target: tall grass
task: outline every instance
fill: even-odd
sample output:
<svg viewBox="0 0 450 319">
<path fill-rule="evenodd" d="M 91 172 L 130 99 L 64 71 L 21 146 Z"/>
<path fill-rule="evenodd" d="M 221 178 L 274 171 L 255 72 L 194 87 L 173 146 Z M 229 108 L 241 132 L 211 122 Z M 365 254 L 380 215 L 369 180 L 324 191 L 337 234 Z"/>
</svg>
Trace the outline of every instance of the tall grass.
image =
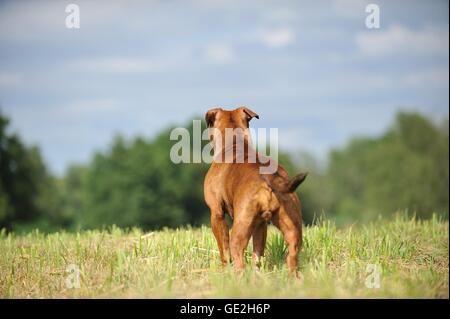
<svg viewBox="0 0 450 319">
<path fill-rule="evenodd" d="M 449 298 L 449 224 L 435 216 L 425 222 L 399 215 L 391 221 L 382 220 L 363 226 L 356 225 L 342 229 L 337 228 L 332 221 L 322 220 L 316 225 L 305 228 L 303 247 L 299 257 L 301 278 L 297 280 L 288 275 L 285 263 L 287 249 L 282 237 L 276 229 L 270 227 L 261 271 L 255 273 L 249 265 L 243 277 L 236 277 L 230 269 L 221 269 L 216 242 L 209 227 L 157 231 L 145 234 L 139 229 L 124 230 L 114 227 L 104 231 L 87 231 L 80 233 L 61 232 L 47 235 L 36 231 L 23 235 L 0 233 L 0 298 L 75 298 L 79 297 L 96 298 L 166 298 L 173 297 L 204 298 L 239 298 L 243 297 L 258 298 L 403 298 Z M 71 289 L 66 283 L 68 266 L 72 264 L 80 268 L 80 287 Z M 366 285 L 367 277 L 371 275 L 369 265 L 375 265 L 380 273 L 380 288 L 371 288 Z M 251 243 L 246 252 L 248 264 L 251 260 Z"/>
</svg>

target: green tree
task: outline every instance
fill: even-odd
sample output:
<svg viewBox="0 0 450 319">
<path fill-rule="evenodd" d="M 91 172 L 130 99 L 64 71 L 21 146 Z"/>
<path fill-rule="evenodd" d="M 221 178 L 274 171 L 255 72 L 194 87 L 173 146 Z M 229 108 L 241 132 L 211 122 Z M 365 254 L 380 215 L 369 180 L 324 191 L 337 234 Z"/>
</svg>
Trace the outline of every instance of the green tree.
<svg viewBox="0 0 450 319">
<path fill-rule="evenodd" d="M 13 224 L 34 222 L 43 216 L 50 219 L 54 218 L 57 205 L 53 180 L 47 171 L 38 148 L 25 146 L 18 135 L 9 132 L 9 120 L 0 111 L 0 227 L 12 228 Z"/>
<path fill-rule="evenodd" d="M 91 228 L 114 224 L 125 227 L 137 225 L 147 229 L 160 228 L 165 226 L 172 227 L 184 224 L 198 225 L 206 220 L 207 212 L 203 197 L 203 179 L 208 166 L 204 164 L 174 164 L 170 159 L 170 150 L 174 142 L 169 140 L 169 134 L 170 130 L 166 130 L 152 140 L 146 140 L 140 137 L 126 141 L 122 136 L 117 136 L 109 149 L 103 153 L 97 153 L 91 163 L 82 171 L 72 171 L 73 177 L 66 176 L 67 191 L 75 194 L 76 200 L 68 198 L 70 209 L 77 217 L 77 223 L 83 227 Z M 192 126 L 188 129 L 192 132 Z"/>
<path fill-rule="evenodd" d="M 448 195 L 449 179 L 449 169 L 448 126 L 443 128 L 430 120 L 416 113 L 400 113 L 393 127 L 385 134 L 379 138 L 364 138 L 354 139 L 345 149 L 332 152 L 328 169 L 328 182 L 333 194 L 332 204 L 327 208 L 339 216 L 344 216 L 350 219 L 367 220 L 379 215 L 391 214 L 399 210 L 407 210 L 412 213 L 416 213 L 419 217 L 428 218 L 434 211 L 448 216 L 449 199 Z"/>
</svg>

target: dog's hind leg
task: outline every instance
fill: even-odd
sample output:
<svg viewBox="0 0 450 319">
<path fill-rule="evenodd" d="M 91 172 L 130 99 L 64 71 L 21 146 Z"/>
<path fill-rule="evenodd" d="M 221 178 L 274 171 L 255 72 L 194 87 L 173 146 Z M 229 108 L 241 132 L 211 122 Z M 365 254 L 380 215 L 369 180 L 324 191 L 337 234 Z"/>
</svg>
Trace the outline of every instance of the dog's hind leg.
<svg viewBox="0 0 450 319">
<path fill-rule="evenodd" d="M 257 269 L 259 269 L 259 268 L 261 264 L 261 257 L 264 256 L 264 251 L 266 242 L 267 232 L 267 223 L 266 221 L 262 221 L 261 223 L 256 226 L 253 232 L 252 238 L 253 242 L 253 253 L 252 257 L 253 267 Z"/>
<path fill-rule="evenodd" d="M 288 249 L 287 264 L 289 271 L 293 274 L 298 277 L 297 264 L 298 266 L 298 255 L 302 242 L 302 236 L 301 221 L 299 217 L 293 216 L 288 215 L 284 209 L 280 209 L 279 212 L 272 219 L 273 224 L 282 232 L 284 238 L 288 245 Z"/>
<path fill-rule="evenodd" d="M 220 257 L 223 266 L 226 266 L 230 259 L 229 236 L 229 229 L 225 217 L 223 210 L 219 208 L 211 209 L 211 226 L 219 248 Z"/>
<path fill-rule="evenodd" d="M 248 215 L 246 216 L 239 216 L 242 218 L 235 218 L 232 229 L 231 234 L 230 247 L 234 270 L 237 272 L 240 272 L 244 270 L 245 266 L 244 252 L 248 244 L 250 238 L 253 233 L 255 225 L 255 220 L 254 216 Z"/>
</svg>

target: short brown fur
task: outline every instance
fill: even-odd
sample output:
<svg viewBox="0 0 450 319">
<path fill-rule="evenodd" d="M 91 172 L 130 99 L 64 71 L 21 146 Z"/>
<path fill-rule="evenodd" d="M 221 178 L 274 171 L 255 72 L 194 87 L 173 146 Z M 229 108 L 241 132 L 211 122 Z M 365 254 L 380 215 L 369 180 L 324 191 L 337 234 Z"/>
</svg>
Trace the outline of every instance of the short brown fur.
<svg viewBox="0 0 450 319">
<path fill-rule="evenodd" d="M 238 273 L 245 268 L 244 251 L 253 236 L 253 266 L 260 268 L 260 258 L 264 255 L 267 233 L 267 225 L 270 220 L 282 233 L 288 245 L 287 265 L 290 271 L 297 275 L 297 265 L 298 253 L 302 243 L 302 222 L 300 201 L 294 190 L 306 178 L 306 174 L 299 174 L 291 180 L 283 167 L 279 165 L 275 174 L 260 174 L 260 168 L 265 157 L 256 153 L 257 162 L 253 163 L 246 161 L 242 163 L 227 163 L 214 160 L 205 178 L 204 185 L 204 192 L 205 200 L 211 211 L 211 226 L 218 244 L 222 264 L 226 265 L 231 258 L 234 268 Z M 230 148 L 236 149 L 236 145 L 224 145 L 225 128 L 240 128 L 245 131 L 244 138 L 245 147 L 244 156 L 247 161 L 250 152 L 255 152 L 252 147 L 246 148 L 251 144 L 248 129 L 249 122 L 253 118 L 259 118 L 256 113 L 245 107 L 241 107 L 231 111 L 224 110 L 220 108 L 210 109 L 204 117 L 208 127 L 218 129 L 221 133 L 222 142 L 220 150 L 215 147 L 215 154 L 224 153 L 225 149 Z M 225 216 L 226 211 L 233 220 L 233 226 L 230 235 Z M 210 138 L 216 146 L 215 136 L 211 133 Z"/>
</svg>

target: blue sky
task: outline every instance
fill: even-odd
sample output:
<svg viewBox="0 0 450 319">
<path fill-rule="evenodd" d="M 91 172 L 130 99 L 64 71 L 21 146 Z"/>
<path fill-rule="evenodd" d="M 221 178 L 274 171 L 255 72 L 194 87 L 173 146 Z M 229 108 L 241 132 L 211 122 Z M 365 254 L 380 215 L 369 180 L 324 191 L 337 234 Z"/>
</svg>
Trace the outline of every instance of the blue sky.
<svg viewBox="0 0 450 319">
<path fill-rule="evenodd" d="M 323 159 L 331 148 L 342 146 L 353 135 L 378 135 L 391 124 L 398 110 L 418 110 L 438 120 L 448 116 L 449 94 L 449 32 L 448 1 L 378 1 L 338 0 L 316 1 L 205 1 L 74 1 L 0 1 L 0 107 L 12 120 L 13 128 L 21 134 L 26 142 L 39 145 L 50 168 L 54 173 L 61 174 L 70 163 L 87 162 L 95 150 L 104 149 L 116 133 L 132 136 L 138 134 L 150 137 L 170 124 L 182 124 L 195 115 L 203 115 L 207 109 L 218 106 L 229 107 L 247 105 L 259 114 L 262 119 L 252 122 L 259 127 L 278 127 L 281 147 L 292 151 L 306 150 Z M 65 8 L 70 2 L 80 6 L 81 29 L 66 29 L 65 24 Z M 381 28 L 368 30 L 365 25 L 367 3 L 379 4 Z"/>
</svg>

